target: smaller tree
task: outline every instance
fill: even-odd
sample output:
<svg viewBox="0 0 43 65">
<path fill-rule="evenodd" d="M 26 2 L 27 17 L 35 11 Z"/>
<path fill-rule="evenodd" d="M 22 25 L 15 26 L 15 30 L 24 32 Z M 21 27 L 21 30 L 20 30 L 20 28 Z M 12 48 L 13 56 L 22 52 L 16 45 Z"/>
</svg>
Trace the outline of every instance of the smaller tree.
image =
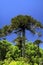
<svg viewBox="0 0 43 65">
<path fill-rule="evenodd" d="M 38 47 L 38 56 L 39 54 L 39 47 L 41 43 L 43 43 L 41 40 L 37 40 L 33 43 L 36 44 Z"/>
<path fill-rule="evenodd" d="M 20 51 L 20 55 L 22 58 L 22 43 L 23 37 L 19 37 L 21 36 L 17 37 L 14 41 L 13 39 L 13 42 L 16 42 L 16 47 L 17 45 Z M 25 38 L 25 40 L 26 40 L 26 39 Z"/>
<path fill-rule="evenodd" d="M 37 52 L 38 56 L 38 60 L 41 55 L 40 52 L 40 48 L 39 47 L 42 42 L 41 40 L 37 40 L 33 43 L 36 44 L 38 48 Z M 39 61 L 38 64 L 39 65 Z"/>
</svg>

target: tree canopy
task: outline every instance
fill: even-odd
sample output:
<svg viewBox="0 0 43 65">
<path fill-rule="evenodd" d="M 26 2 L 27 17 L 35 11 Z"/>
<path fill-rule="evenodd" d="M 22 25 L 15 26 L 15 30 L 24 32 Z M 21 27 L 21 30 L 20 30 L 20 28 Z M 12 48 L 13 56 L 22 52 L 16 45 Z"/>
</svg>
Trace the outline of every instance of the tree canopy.
<svg viewBox="0 0 43 65">
<path fill-rule="evenodd" d="M 15 31 L 16 30 L 20 30 L 20 31 L 24 28 L 30 31 L 35 33 L 35 30 L 33 29 L 39 28 L 43 28 L 43 24 L 42 26 L 41 22 L 38 21 L 32 17 L 27 15 L 19 15 L 11 19 L 11 24 L 10 25 L 6 25 L 1 29 L 0 30 L 0 37 L 8 34 L 9 33 L 11 33 Z M 33 32 L 33 30 L 34 30 L 34 31 Z"/>
</svg>

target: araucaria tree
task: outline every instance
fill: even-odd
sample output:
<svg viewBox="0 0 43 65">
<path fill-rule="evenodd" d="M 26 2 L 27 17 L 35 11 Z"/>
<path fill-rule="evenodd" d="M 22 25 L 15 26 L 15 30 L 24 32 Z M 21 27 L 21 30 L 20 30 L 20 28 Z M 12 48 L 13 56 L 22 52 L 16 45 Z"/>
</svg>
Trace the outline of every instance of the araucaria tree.
<svg viewBox="0 0 43 65">
<path fill-rule="evenodd" d="M 21 53 L 24 58 L 25 56 L 25 31 L 28 30 L 34 34 L 36 34 L 37 31 L 35 30 L 38 28 L 43 28 L 43 25 L 39 22 L 37 20 L 33 19 L 33 17 L 25 15 L 19 15 L 19 16 L 12 18 L 11 23 L 8 27 L 7 25 L 2 28 L 4 29 L 0 29 L 1 33 L 0 31 L 0 37 L 6 36 L 7 35 L 11 33 L 19 33 L 20 32 L 21 33 L 20 38 L 22 38 L 21 42 L 19 43 L 23 45 L 21 45 L 22 47 L 22 52 Z"/>
</svg>

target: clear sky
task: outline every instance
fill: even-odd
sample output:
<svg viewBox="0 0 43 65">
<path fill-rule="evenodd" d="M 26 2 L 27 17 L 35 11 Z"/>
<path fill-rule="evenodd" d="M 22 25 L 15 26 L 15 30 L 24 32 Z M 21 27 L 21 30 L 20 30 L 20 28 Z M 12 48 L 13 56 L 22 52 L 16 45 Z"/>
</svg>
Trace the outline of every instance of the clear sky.
<svg viewBox="0 0 43 65">
<path fill-rule="evenodd" d="M 0 0 L 0 28 L 7 24 L 10 24 L 11 18 L 12 18 L 20 14 L 26 15 L 24 14 L 29 15 L 30 15 L 41 22 L 43 25 L 43 0 Z M 28 39 L 28 40 L 33 41 L 36 39 L 37 39 L 37 38 L 36 34 L 33 38 L 32 34 L 31 34 L 27 31 L 26 35 Z M 10 37 L 10 34 L 8 38 L 7 36 L 8 41 L 10 41 L 17 36 L 15 35 L 11 35 Z M 43 36 L 41 38 L 43 41 Z M 43 47 L 43 45 L 40 46 Z M 43 29 L 42 32 L 43 34 Z"/>
</svg>

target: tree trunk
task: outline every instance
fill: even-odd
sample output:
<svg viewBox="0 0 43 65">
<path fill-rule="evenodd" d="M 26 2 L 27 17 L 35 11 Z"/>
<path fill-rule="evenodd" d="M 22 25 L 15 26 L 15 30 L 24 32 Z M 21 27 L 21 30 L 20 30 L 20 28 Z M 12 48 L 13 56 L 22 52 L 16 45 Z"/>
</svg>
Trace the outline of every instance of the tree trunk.
<svg viewBox="0 0 43 65">
<path fill-rule="evenodd" d="M 22 45 L 22 57 L 25 57 L 25 28 L 23 28 L 22 31 L 22 38 L 23 36 Z"/>
<path fill-rule="evenodd" d="M 38 60 L 39 58 L 39 43 L 38 45 Z M 38 64 L 39 65 L 39 61 Z"/>
<path fill-rule="evenodd" d="M 21 52 L 20 53 L 20 57 L 22 57 L 22 39 L 19 39 L 19 46 L 18 46 Z M 18 32 L 19 38 L 21 38 L 21 31 Z"/>
<path fill-rule="evenodd" d="M 22 58 L 22 41 L 20 41 L 20 44 L 19 49 L 21 50 L 20 55 Z"/>
</svg>

